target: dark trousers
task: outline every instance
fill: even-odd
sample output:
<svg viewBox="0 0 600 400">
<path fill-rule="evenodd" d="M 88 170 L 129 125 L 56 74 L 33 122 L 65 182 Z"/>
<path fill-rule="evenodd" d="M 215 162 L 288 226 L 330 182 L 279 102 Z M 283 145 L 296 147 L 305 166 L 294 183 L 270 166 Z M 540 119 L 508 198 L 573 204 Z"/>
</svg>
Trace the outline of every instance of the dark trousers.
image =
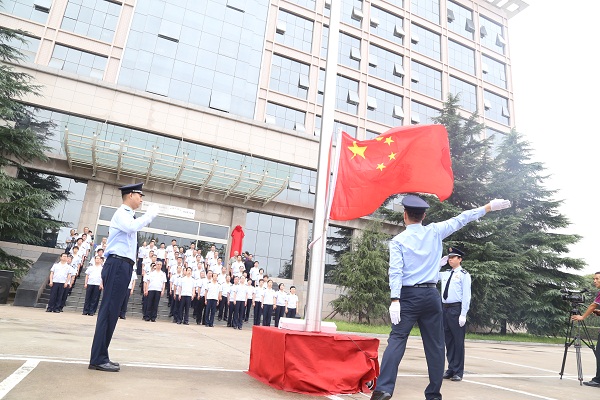
<svg viewBox="0 0 600 400">
<path fill-rule="evenodd" d="M 83 313 L 88 314 L 95 314 L 97 309 L 101 291 L 99 285 L 87 285 Z"/>
<path fill-rule="evenodd" d="M 243 325 L 244 315 L 245 317 L 245 310 L 246 302 L 247 301 L 244 300 L 240 301 L 236 301 L 235 304 L 235 310 L 233 318 L 233 327 L 236 328 L 241 329 Z"/>
<path fill-rule="evenodd" d="M 246 303 L 245 312 L 245 316 L 244 321 L 248 322 L 250 314 L 251 310 L 252 303 L 252 299 L 250 298 L 251 299 L 247 299 Z"/>
<path fill-rule="evenodd" d="M 217 305 L 218 300 L 216 299 L 208 299 L 207 302 L 205 314 L 205 324 L 208 326 L 213 326 L 214 322 Z"/>
<path fill-rule="evenodd" d="M 119 317 L 125 318 L 127 312 L 128 306 L 128 302 L 131 294 L 131 290 L 129 289 L 128 288 L 126 295 L 126 296 L 123 302 L 120 313 Z"/>
<path fill-rule="evenodd" d="M 133 266 L 123 260 L 116 258 L 108 257 L 103 267 L 102 274 L 103 285 L 104 289 L 103 300 L 100 305 L 97 319 L 95 332 L 91 350 L 90 364 L 97 365 L 106 363 L 110 360 L 108 350 L 118 319 L 123 302 L 127 293 L 132 274 Z"/>
<path fill-rule="evenodd" d="M 277 305 L 275 310 L 274 311 L 275 327 L 278 327 L 280 318 L 284 316 L 285 314 L 285 306 L 283 306 Z"/>
<path fill-rule="evenodd" d="M 226 321 L 228 321 L 227 326 L 231 327 L 232 325 L 233 327 L 233 317 L 235 313 L 235 303 L 231 301 L 228 303 L 229 315 Z"/>
<path fill-rule="evenodd" d="M 50 296 L 47 308 L 48 311 L 59 311 L 62 301 L 63 294 L 65 290 L 63 283 L 54 282 L 51 288 Z"/>
<path fill-rule="evenodd" d="M 598 338 L 595 349 L 596 363 L 596 375 L 593 379 L 594 381 L 599 382 L 600 382 L 600 334 L 599 332 Z"/>
<path fill-rule="evenodd" d="M 460 315 L 461 309 L 460 304 L 457 306 L 443 308 L 443 323 L 447 358 L 448 362 L 448 366 L 447 370 L 450 374 L 462 377 L 464 372 L 465 349 L 464 340 L 465 340 L 466 326 L 460 327 L 458 321 Z"/>
<path fill-rule="evenodd" d="M 205 297 L 201 296 L 198 300 L 196 304 L 196 320 L 197 324 L 205 324 L 204 320 L 205 304 Z"/>
<path fill-rule="evenodd" d="M 296 308 L 288 308 L 288 310 L 286 316 L 288 318 L 295 318 L 296 314 Z"/>
<path fill-rule="evenodd" d="M 71 289 L 71 288 L 70 284 L 67 288 L 64 288 L 60 302 L 59 310 L 62 311 L 66 303 L 66 301 Z"/>
<path fill-rule="evenodd" d="M 261 323 L 261 319 L 262 309 L 261 307 L 262 303 L 260 302 L 255 302 L 254 309 L 254 316 L 253 325 L 259 326 Z"/>
<path fill-rule="evenodd" d="M 224 296 L 223 295 L 222 299 L 219 304 L 218 309 L 218 320 L 222 320 L 223 318 L 227 320 L 229 304 L 228 297 Z"/>
<path fill-rule="evenodd" d="M 191 296 L 181 296 L 181 300 L 177 301 L 179 302 L 179 315 L 180 319 L 179 321 L 180 323 L 182 319 L 185 324 L 189 323 L 189 313 L 191 302 Z"/>
<path fill-rule="evenodd" d="M 403 287 L 401 301 L 401 321 L 397 324 L 392 324 L 392 329 L 388 341 L 388 345 L 383 354 L 380 371 L 375 390 L 387 392 L 393 395 L 399 366 L 405 352 L 408 337 L 413 326 L 417 322 L 421 332 L 425 354 L 428 367 L 429 383 L 425 390 L 425 399 L 441 398 L 440 388 L 442 384 L 444 368 L 444 347 L 441 299 L 439 293 L 436 288 L 425 288 Z"/>
<path fill-rule="evenodd" d="M 179 310 L 179 306 L 177 303 L 177 295 L 176 297 L 175 293 L 171 293 L 170 302 L 170 316 L 173 316 L 177 321 L 177 315 Z"/>
<path fill-rule="evenodd" d="M 264 304 L 262 305 L 263 309 L 263 326 L 270 326 L 273 312 L 273 305 L 271 304 Z"/>
<path fill-rule="evenodd" d="M 152 320 L 156 320 L 158 312 L 158 307 L 161 296 L 161 291 L 155 290 L 148 290 L 146 313 L 145 317 Z"/>
</svg>

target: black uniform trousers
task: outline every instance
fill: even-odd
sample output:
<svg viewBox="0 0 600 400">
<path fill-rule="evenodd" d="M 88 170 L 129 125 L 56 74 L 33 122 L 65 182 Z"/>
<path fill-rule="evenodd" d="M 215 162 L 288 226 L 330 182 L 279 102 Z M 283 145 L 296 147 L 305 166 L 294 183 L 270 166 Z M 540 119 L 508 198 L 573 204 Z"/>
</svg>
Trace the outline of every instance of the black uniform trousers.
<svg viewBox="0 0 600 400">
<path fill-rule="evenodd" d="M 279 325 L 280 318 L 284 317 L 285 313 L 285 306 L 277 305 L 275 310 L 274 311 L 275 327 L 278 327 Z"/>
<path fill-rule="evenodd" d="M 231 325 L 235 328 L 241 329 L 243 325 L 245 313 L 245 307 L 246 303 L 245 299 L 240 301 L 236 301 L 235 304 L 235 310 L 233 318 L 233 325 Z"/>
<path fill-rule="evenodd" d="M 232 327 L 233 325 L 233 317 L 235 313 L 235 302 L 231 301 L 229 301 L 228 306 L 229 311 L 229 315 L 227 319 L 227 325 L 228 327 Z"/>
<path fill-rule="evenodd" d="M 600 334 L 599 332 L 598 338 L 595 349 L 596 363 L 596 376 L 592 379 L 595 381 L 600 383 Z"/>
<path fill-rule="evenodd" d="M 245 312 L 245 316 L 244 321 L 246 321 L 246 323 L 249 319 L 250 313 L 251 312 L 252 300 L 250 297 L 246 302 Z"/>
<path fill-rule="evenodd" d="M 255 302 L 254 309 L 254 314 L 253 325 L 258 326 L 260 326 L 261 322 L 262 308 L 262 303 L 260 302 Z"/>
<path fill-rule="evenodd" d="M 458 319 L 459 319 L 461 310 L 461 303 L 456 303 L 449 307 L 443 304 L 443 321 L 446 350 L 448 365 L 447 372 L 452 375 L 457 375 L 462 377 L 464 373 L 465 347 L 464 343 L 466 330 L 466 326 L 460 327 Z"/>
<path fill-rule="evenodd" d="M 131 289 L 128 289 L 126 293 L 126 296 L 124 300 L 121 308 L 120 315 L 118 315 L 122 318 L 125 318 L 127 312 L 129 299 L 131 294 Z"/>
<path fill-rule="evenodd" d="M 181 300 L 178 300 L 179 306 L 179 316 L 180 320 L 177 322 L 179 322 L 183 321 L 185 324 L 189 323 L 189 313 L 191 302 L 191 296 L 181 296 Z"/>
<path fill-rule="evenodd" d="M 208 326 L 213 326 L 214 324 L 215 315 L 217 307 L 218 300 L 216 299 L 207 299 L 206 309 L 205 314 L 205 324 Z"/>
<path fill-rule="evenodd" d="M 222 296 L 222 300 L 219 304 L 218 310 L 218 319 L 219 321 L 223 319 L 227 320 L 229 303 L 228 298 L 228 296 Z"/>
<path fill-rule="evenodd" d="M 148 290 L 146 312 L 145 319 L 156 320 L 158 313 L 158 308 L 161 296 L 161 290 Z"/>
<path fill-rule="evenodd" d="M 54 282 L 51 288 L 50 296 L 47 308 L 47 311 L 57 312 L 60 311 L 60 307 L 62 303 L 62 297 L 65 290 L 64 283 Z"/>
<path fill-rule="evenodd" d="M 95 332 L 91 350 L 90 364 L 94 365 L 98 365 L 106 363 L 110 361 L 108 350 L 119 316 L 123 302 L 127 293 L 133 270 L 133 265 L 122 259 L 112 257 L 108 257 L 104 264 L 102 272 L 102 278 L 104 290 L 103 296 L 103 300 L 100 305 L 97 319 Z"/>
<path fill-rule="evenodd" d="M 438 290 L 434 287 L 428 288 L 402 287 L 401 296 L 401 321 L 397 324 L 392 324 L 392 330 L 388 339 L 388 345 L 383 354 L 380 371 L 375 390 L 393 394 L 399 366 L 405 352 L 408 337 L 414 324 L 418 323 L 421 333 L 428 368 L 429 384 L 426 388 L 425 395 L 427 400 L 442 397 L 440 392 L 443 378 L 444 366 L 444 347 L 442 313 L 441 299 Z"/>
<path fill-rule="evenodd" d="M 263 326 L 270 326 L 273 312 L 273 305 L 271 304 L 262 304 L 263 310 Z"/>
<path fill-rule="evenodd" d="M 86 289 L 86 292 L 83 311 L 84 314 L 94 314 L 96 313 L 100 297 L 100 293 L 101 293 L 99 285 L 91 285 L 89 283 Z"/>
<path fill-rule="evenodd" d="M 205 324 L 204 320 L 205 304 L 205 296 L 201 296 L 198 300 L 196 304 L 196 311 L 195 309 L 196 317 L 196 323 L 199 324 Z"/>
<path fill-rule="evenodd" d="M 296 314 L 296 308 L 289 308 L 288 306 L 288 312 L 287 310 L 286 317 L 289 318 L 295 318 Z"/>
</svg>

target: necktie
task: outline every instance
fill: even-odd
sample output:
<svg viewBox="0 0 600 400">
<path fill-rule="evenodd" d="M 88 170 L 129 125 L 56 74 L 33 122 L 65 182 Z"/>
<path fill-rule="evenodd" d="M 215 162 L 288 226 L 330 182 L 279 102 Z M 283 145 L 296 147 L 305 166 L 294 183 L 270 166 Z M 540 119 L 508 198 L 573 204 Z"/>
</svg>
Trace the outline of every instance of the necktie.
<svg viewBox="0 0 600 400">
<path fill-rule="evenodd" d="M 443 298 L 445 301 L 448 297 L 448 293 L 451 279 L 454 272 L 454 270 L 452 270 L 450 275 L 445 286 L 445 288 L 443 294 Z"/>
</svg>

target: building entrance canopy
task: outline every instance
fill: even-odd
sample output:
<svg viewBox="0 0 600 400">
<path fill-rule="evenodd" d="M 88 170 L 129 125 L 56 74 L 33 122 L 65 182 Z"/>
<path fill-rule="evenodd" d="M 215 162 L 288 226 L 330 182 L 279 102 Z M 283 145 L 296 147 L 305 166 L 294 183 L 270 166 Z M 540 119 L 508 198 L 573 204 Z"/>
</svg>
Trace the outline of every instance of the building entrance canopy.
<svg viewBox="0 0 600 400">
<path fill-rule="evenodd" d="M 126 176 L 141 179 L 147 182 L 157 182 L 172 185 L 173 189 L 178 186 L 196 189 L 201 193 L 205 191 L 220 193 L 226 198 L 230 196 L 244 199 L 244 203 L 250 200 L 268 203 L 286 189 L 293 167 L 288 165 L 224 150 L 220 150 L 193 143 L 148 133 L 143 138 L 133 137 L 116 139 L 114 134 L 107 138 L 95 132 L 72 133 L 66 128 L 63 143 L 70 169 L 76 167 L 92 168 L 92 177 L 99 171 L 117 173 L 117 180 L 122 176 Z"/>
</svg>

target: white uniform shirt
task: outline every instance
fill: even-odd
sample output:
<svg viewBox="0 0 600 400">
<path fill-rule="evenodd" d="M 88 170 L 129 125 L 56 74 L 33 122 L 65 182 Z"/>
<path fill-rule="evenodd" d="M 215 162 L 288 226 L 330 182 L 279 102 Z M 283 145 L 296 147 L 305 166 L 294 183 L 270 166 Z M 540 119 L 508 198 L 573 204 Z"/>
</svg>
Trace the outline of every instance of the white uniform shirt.
<svg viewBox="0 0 600 400">
<path fill-rule="evenodd" d="M 219 296 L 219 294 L 221 291 L 221 285 L 217 282 L 216 284 L 214 281 L 210 281 L 207 285 L 206 290 L 206 297 L 207 301 L 209 299 L 218 300 Z"/>
<path fill-rule="evenodd" d="M 235 298 L 238 290 L 241 285 L 237 284 L 233 284 L 231 285 L 228 300 L 231 302 L 235 301 Z"/>
<path fill-rule="evenodd" d="M 252 267 L 250 270 L 250 279 L 254 282 L 258 282 L 259 279 L 263 277 L 259 277 L 259 268 L 257 267 Z"/>
<path fill-rule="evenodd" d="M 183 275 L 177 274 L 175 272 L 175 274 L 171 276 L 170 281 L 171 288 L 171 292 L 173 295 L 177 293 L 177 288 L 180 284 L 180 282 L 183 277 Z"/>
<path fill-rule="evenodd" d="M 229 283 L 225 282 L 221 284 L 222 297 L 228 297 L 230 292 L 231 286 L 232 286 L 231 283 Z"/>
<path fill-rule="evenodd" d="M 148 283 L 148 291 L 162 291 L 163 285 L 167 281 L 165 272 L 155 270 L 146 275 Z"/>
<path fill-rule="evenodd" d="M 89 267 L 88 267 L 86 271 L 86 275 L 88 275 L 88 279 L 87 284 L 90 285 L 99 285 L 102 283 L 102 279 L 101 275 L 102 271 L 102 265 L 98 266 L 94 265 Z"/>
<path fill-rule="evenodd" d="M 245 268 L 243 262 L 239 262 L 237 261 L 233 263 L 231 267 L 232 269 L 232 275 L 237 276 L 241 276 L 240 267 L 240 266 Z"/>
<path fill-rule="evenodd" d="M 196 281 L 196 286 L 200 297 L 204 297 L 205 295 L 206 288 L 208 283 L 208 279 L 206 278 L 201 278 Z"/>
<path fill-rule="evenodd" d="M 217 277 L 217 282 L 221 284 L 224 284 L 226 282 L 226 278 L 227 274 L 219 273 Z"/>
<path fill-rule="evenodd" d="M 276 301 L 276 305 L 279 306 L 285 306 L 287 301 L 287 293 L 283 291 L 280 290 L 275 293 Z"/>
<path fill-rule="evenodd" d="M 264 289 L 258 286 L 254 288 L 254 301 L 259 302 L 263 301 L 262 300 L 262 297 L 264 293 Z"/>
<path fill-rule="evenodd" d="M 246 301 L 249 294 L 252 288 L 250 286 L 243 284 L 245 285 L 238 285 L 235 297 L 235 301 Z"/>
<path fill-rule="evenodd" d="M 288 306 L 286 307 L 294 309 L 297 307 L 298 300 L 298 296 L 295 294 L 288 294 L 287 297 Z"/>
<path fill-rule="evenodd" d="M 273 305 L 275 296 L 275 292 L 272 288 L 270 289 L 266 288 L 268 289 L 265 289 L 262 297 L 262 304 L 265 305 Z"/>
<path fill-rule="evenodd" d="M 160 259 L 164 260 L 166 255 L 166 249 L 164 248 L 158 248 L 155 253 L 156 254 L 158 259 Z"/>
<path fill-rule="evenodd" d="M 68 276 L 70 275 L 71 267 L 68 263 L 63 263 L 59 262 L 55 263 L 51 269 L 51 272 L 53 272 L 53 283 L 60 283 L 64 284 L 67 280 Z"/>
<path fill-rule="evenodd" d="M 179 283 L 180 291 L 181 296 L 192 296 L 193 294 L 193 290 L 195 286 L 195 280 L 190 276 L 185 276 L 180 279 Z"/>
<path fill-rule="evenodd" d="M 137 279 L 137 275 L 134 268 L 134 271 L 133 269 L 132 274 L 128 288 L 128 289 L 132 289 L 134 286 Z"/>
</svg>

